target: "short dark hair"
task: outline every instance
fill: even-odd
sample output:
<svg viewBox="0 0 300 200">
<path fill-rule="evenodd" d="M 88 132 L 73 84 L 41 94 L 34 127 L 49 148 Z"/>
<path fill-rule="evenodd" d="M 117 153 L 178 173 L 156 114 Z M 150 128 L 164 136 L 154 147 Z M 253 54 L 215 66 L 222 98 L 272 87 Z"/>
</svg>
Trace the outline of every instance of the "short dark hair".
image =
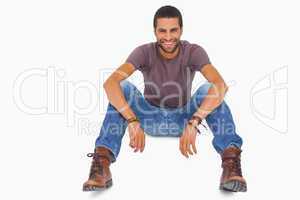
<svg viewBox="0 0 300 200">
<path fill-rule="evenodd" d="M 161 7 L 157 10 L 154 16 L 153 24 L 154 28 L 155 29 L 157 25 L 157 19 L 160 18 L 178 18 L 179 24 L 181 29 L 183 25 L 182 18 L 182 16 L 179 10 L 175 7 L 169 5 Z"/>
</svg>

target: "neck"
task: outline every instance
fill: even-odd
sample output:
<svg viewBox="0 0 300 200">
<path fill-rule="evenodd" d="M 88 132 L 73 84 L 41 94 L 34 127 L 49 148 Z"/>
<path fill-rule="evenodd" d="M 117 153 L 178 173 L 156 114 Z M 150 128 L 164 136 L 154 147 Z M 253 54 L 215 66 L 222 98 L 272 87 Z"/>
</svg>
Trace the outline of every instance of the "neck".
<svg viewBox="0 0 300 200">
<path fill-rule="evenodd" d="M 178 45 L 178 46 L 174 52 L 170 53 L 166 52 L 161 49 L 161 47 L 159 47 L 159 52 L 164 59 L 168 59 L 169 60 L 174 58 L 178 55 L 179 51 L 179 46 L 181 45 Z"/>
</svg>

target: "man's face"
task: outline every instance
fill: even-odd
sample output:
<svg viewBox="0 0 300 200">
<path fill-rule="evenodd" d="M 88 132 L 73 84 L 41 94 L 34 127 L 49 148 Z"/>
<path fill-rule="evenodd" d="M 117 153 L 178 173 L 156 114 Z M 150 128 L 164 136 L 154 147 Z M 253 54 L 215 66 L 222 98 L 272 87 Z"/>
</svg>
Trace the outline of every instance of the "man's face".
<svg viewBox="0 0 300 200">
<path fill-rule="evenodd" d="M 167 53 L 171 53 L 175 52 L 179 44 L 180 38 L 182 33 L 182 29 L 180 27 L 178 18 L 158 18 L 157 21 L 157 25 L 155 31 L 155 35 L 157 39 L 157 41 L 160 47 L 163 51 Z"/>
</svg>

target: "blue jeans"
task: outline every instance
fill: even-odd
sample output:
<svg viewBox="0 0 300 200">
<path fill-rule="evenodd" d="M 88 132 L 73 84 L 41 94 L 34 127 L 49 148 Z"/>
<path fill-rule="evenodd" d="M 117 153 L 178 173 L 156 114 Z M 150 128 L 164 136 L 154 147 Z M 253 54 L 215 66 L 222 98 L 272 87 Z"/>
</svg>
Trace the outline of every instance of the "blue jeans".
<svg viewBox="0 0 300 200">
<path fill-rule="evenodd" d="M 121 87 L 125 97 L 129 105 L 139 119 L 141 124 L 140 124 L 146 134 L 154 136 L 180 137 L 184 129 L 187 122 L 196 111 L 207 93 L 211 85 L 210 83 L 206 83 L 199 87 L 190 99 L 184 106 L 177 108 L 163 108 L 150 104 L 136 87 L 127 80 L 123 80 L 121 83 Z M 235 131 L 235 126 L 230 109 L 224 100 L 217 108 L 208 115 L 205 119 L 214 137 L 212 142 L 215 149 L 219 154 L 226 148 L 233 145 L 241 149 L 242 139 Z M 122 140 L 128 124 L 123 116 L 109 103 L 105 117 L 98 137 L 95 143 L 95 147 L 99 147 L 101 146 L 110 149 L 114 156 L 113 162 L 115 161 L 120 151 Z"/>
</svg>

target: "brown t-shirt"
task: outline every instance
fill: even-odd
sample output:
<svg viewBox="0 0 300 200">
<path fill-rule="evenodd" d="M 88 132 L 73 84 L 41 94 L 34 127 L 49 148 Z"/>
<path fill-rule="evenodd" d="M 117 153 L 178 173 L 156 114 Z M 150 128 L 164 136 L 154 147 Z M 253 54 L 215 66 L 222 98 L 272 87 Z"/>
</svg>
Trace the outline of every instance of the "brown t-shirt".
<svg viewBox="0 0 300 200">
<path fill-rule="evenodd" d="M 162 57 L 159 51 L 157 42 L 148 43 L 140 46 L 134 49 L 125 62 L 133 64 L 135 68 L 142 72 L 144 79 L 145 86 L 144 93 L 144 97 L 153 105 L 161 107 L 174 108 L 184 106 L 191 97 L 191 88 L 193 79 L 196 71 L 200 71 L 203 66 L 210 63 L 209 57 L 204 49 L 200 46 L 196 44 L 192 44 L 187 41 L 181 40 L 179 46 L 180 48 L 179 53 L 175 58 L 168 60 Z"/>
</svg>

